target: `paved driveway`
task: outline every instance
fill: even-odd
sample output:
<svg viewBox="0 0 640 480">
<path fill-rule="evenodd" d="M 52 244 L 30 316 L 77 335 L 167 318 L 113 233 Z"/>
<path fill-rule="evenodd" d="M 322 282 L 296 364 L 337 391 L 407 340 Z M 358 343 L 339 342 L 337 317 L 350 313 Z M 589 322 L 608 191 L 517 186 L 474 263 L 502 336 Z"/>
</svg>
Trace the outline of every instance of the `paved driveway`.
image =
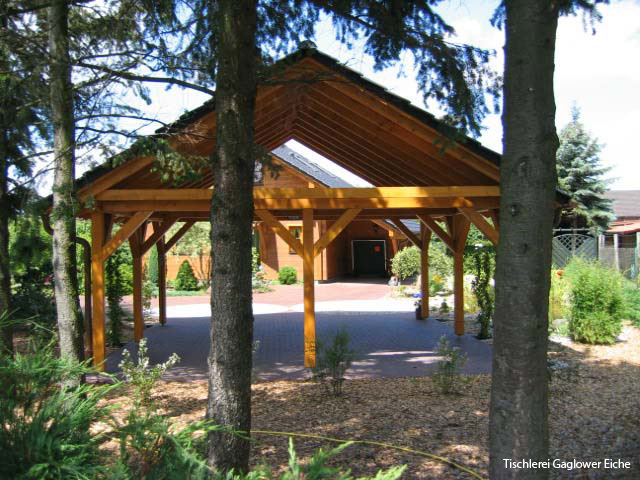
<svg viewBox="0 0 640 480">
<path fill-rule="evenodd" d="M 327 301 L 317 303 L 317 337 L 320 342 L 326 341 L 338 328 L 345 327 L 350 336 L 352 348 L 358 353 L 358 359 L 348 373 L 349 377 L 390 377 L 423 376 L 432 372 L 438 359 L 435 351 L 440 336 L 445 335 L 452 345 L 459 347 L 467 353 L 468 360 L 464 370 L 468 373 L 489 372 L 491 367 L 491 347 L 469 335 L 455 336 L 451 328 L 434 319 L 416 320 L 410 300 L 399 301 L 383 298 L 376 300 Z M 270 304 L 254 304 L 255 317 L 254 336 L 259 343 L 254 362 L 258 380 L 305 379 L 309 374 L 303 367 L 303 317 L 301 305 L 281 306 Z M 155 325 L 145 330 L 152 363 L 165 361 L 172 352 L 177 352 L 183 361 L 167 375 L 170 380 L 206 379 L 210 322 L 207 304 L 174 306 L 168 309 L 169 320 L 166 326 Z M 107 371 L 116 372 L 121 355 L 117 352 L 108 357 Z M 131 341 L 125 348 L 135 351 L 137 346 Z"/>
</svg>

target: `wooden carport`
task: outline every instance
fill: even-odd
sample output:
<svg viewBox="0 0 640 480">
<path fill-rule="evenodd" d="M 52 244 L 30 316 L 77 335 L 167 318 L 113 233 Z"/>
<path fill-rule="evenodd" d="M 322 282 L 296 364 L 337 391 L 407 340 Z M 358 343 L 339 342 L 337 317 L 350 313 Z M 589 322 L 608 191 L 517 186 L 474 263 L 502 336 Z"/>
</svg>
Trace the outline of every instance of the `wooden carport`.
<svg viewBox="0 0 640 480">
<path fill-rule="evenodd" d="M 463 252 L 470 224 L 474 224 L 494 243 L 498 243 L 497 210 L 499 203 L 499 156 L 467 138 L 445 146 L 441 123 L 428 113 L 413 106 L 313 48 L 304 48 L 273 65 L 274 77 L 258 89 L 255 114 L 255 141 L 269 151 L 293 138 L 371 183 L 373 188 L 275 188 L 253 187 L 255 221 L 271 229 L 282 238 L 303 258 L 305 367 L 315 366 L 314 258 L 354 219 L 388 220 L 422 251 L 422 316 L 428 316 L 428 246 L 432 234 L 437 235 L 452 252 L 454 257 L 455 329 L 457 334 L 464 334 L 463 289 Z M 154 244 L 158 246 L 159 260 L 163 264 L 165 252 L 196 222 L 209 220 L 213 177 L 209 171 L 194 181 L 166 184 L 155 169 L 153 156 L 134 156 L 115 168 L 104 167 L 98 174 L 90 174 L 78 191 L 79 199 L 89 206 L 79 213 L 92 221 L 92 255 L 93 351 L 95 365 L 101 365 L 105 358 L 104 309 L 104 261 L 125 241 L 129 241 L 133 255 L 135 340 L 143 337 L 142 284 L 142 257 Z M 160 131 L 179 152 L 204 156 L 211 153 L 215 144 L 215 104 L 213 100 L 183 117 L 169 128 Z M 302 241 L 293 237 L 280 221 L 300 217 L 303 223 Z M 333 222 L 320 239 L 313 242 L 313 219 Z M 160 322 L 167 321 L 164 276 L 160 275 Z M 417 236 L 402 223 L 403 218 L 420 220 L 421 236 Z M 172 238 L 165 241 L 165 233 L 177 221 L 187 222 Z M 122 225 L 112 236 L 111 228 L 116 222 Z"/>
</svg>

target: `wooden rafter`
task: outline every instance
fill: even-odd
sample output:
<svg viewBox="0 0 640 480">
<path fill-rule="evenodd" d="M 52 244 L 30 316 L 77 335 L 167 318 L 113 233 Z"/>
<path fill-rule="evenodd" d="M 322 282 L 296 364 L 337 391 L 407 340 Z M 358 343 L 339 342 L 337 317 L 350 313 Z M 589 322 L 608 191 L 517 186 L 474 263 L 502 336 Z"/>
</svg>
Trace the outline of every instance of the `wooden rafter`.
<svg viewBox="0 0 640 480">
<path fill-rule="evenodd" d="M 344 145 L 353 145 L 356 151 L 360 151 L 360 146 L 364 144 L 381 152 L 382 159 L 374 164 L 378 167 L 386 166 L 393 169 L 388 160 L 401 167 L 402 175 L 407 174 L 406 178 L 418 177 L 422 179 L 418 184 L 423 184 L 425 180 L 433 184 L 454 184 L 461 179 L 470 183 L 470 176 L 464 175 L 465 171 L 450 172 L 443 165 L 447 159 L 442 156 L 432 144 L 420 149 L 415 146 L 415 138 L 408 132 L 401 132 L 409 135 L 401 136 L 385 123 L 380 124 L 378 115 L 371 115 L 346 106 L 350 103 L 348 98 L 343 102 L 336 99 L 336 90 L 331 93 L 325 93 L 326 86 L 315 86 L 313 92 L 323 96 L 316 101 L 312 95 L 311 102 L 313 118 L 325 115 L 325 122 L 315 128 L 316 132 L 323 131 L 326 124 L 343 127 L 339 130 L 344 136 L 338 146 L 341 150 Z M 425 165 L 422 161 L 428 153 L 430 158 L 429 165 Z M 351 164 L 346 167 L 351 169 Z"/>
<path fill-rule="evenodd" d="M 410 131 L 416 136 L 428 141 L 432 143 L 441 137 L 438 133 L 428 128 L 418 120 L 414 118 L 410 115 L 390 105 L 372 93 L 367 91 L 362 88 L 345 81 L 346 82 L 331 82 L 330 87 L 349 96 L 362 103 L 366 102 L 367 106 L 396 125 Z M 500 177 L 499 168 L 487 160 L 464 149 L 460 148 L 451 148 L 447 151 L 455 158 L 461 161 L 486 176 L 494 180 L 498 181 Z M 326 67 L 318 65 L 321 69 Z"/>
<path fill-rule="evenodd" d="M 304 256 L 302 243 L 297 239 L 291 233 L 281 222 L 274 217 L 272 213 L 267 210 L 262 210 L 258 209 L 254 211 L 264 222 L 268 226 L 289 245 L 289 247 L 299 255 Z"/>
<path fill-rule="evenodd" d="M 349 224 L 356 216 L 360 213 L 361 209 L 356 208 L 354 209 L 349 209 L 342 214 L 324 233 L 314 245 L 314 257 L 320 254 L 322 250 L 328 246 Z"/>
<path fill-rule="evenodd" d="M 175 223 L 177 218 L 168 218 L 162 222 L 153 222 L 153 232 L 151 236 L 142 242 L 141 247 L 141 254 L 143 255 L 160 240 Z"/>
<path fill-rule="evenodd" d="M 481 214 L 470 208 L 459 208 L 460 212 L 483 233 L 484 236 L 488 239 L 495 245 L 497 245 L 499 240 L 499 233 Z"/>
<path fill-rule="evenodd" d="M 150 217 L 153 212 L 151 211 L 140 211 L 135 214 L 122 226 L 118 232 L 109 239 L 98 254 L 101 261 L 105 260 L 126 240 Z"/>
<path fill-rule="evenodd" d="M 169 240 L 165 242 L 164 247 L 165 251 L 169 251 L 186 233 L 190 228 L 194 225 L 195 221 L 187 221 Z"/>
<path fill-rule="evenodd" d="M 421 222 L 439 238 L 451 251 L 455 251 L 455 246 L 452 237 L 440 227 L 440 225 L 428 215 L 420 214 L 417 215 Z"/>
<path fill-rule="evenodd" d="M 395 217 L 391 218 L 391 220 L 406 237 L 416 246 L 420 249 L 423 248 L 421 239 L 416 236 L 399 218 Z"/>
</svg>

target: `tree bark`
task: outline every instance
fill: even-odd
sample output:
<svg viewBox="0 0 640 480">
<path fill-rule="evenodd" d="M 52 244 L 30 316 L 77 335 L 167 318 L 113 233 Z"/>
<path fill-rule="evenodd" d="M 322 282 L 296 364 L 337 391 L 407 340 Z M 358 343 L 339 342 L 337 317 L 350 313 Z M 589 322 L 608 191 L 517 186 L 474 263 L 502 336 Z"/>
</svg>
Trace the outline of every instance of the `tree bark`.
<svg viewBox="0 0 640 480">
<path fill-rule="evenodd" d="M 211 345 L 209 359 L 209 389 L 207 417 L 230 429 L 249 432 L 251 425 L 251 383 L 253 324 L 251 278 L 251 260 L 253 205 L 252 193 L 255 158 L 253 140 L 253 122 L 256 91 L 256 0 L 220 0 L 215 7 L 218 33 L 218 68 L 216 82 L 216 110 L 217 122 L 216 145 L 212 160 L 214 187 L 211 208 L 211 245 L 215 258 L 212 274 L 211 297 L 212 314 L 211 327 Z M 248 471 L 249 441 L 231 434 L 214 432 L 209 437 L 209 465 L 221 471 L 233 469 Z"/>
<path fill-rule="evenodd" d="M 54 173 L 52 218 L 53 222 L 53 254 L 54 290 L 56 303 L 60 356 L 79 362 L 83 360 L 82 318 L 80 312 L 75 269 L 75 251 L 74 247 L 75 227 L 74 211 L 75 207 L 74 181 L 75 159 L 75 128 L 72 93 L 71 68 L 69 59 L 68 4 L 66 0 L 54 0 L 48 10 L 49 30 L 50 76 L 50 98 L 54 140 Z M 80 378 L 70 379 L 66 386 L 71 387 L 81 382 Z"/>
<path fill-rule="evenodd" d="M 8 193 L 8 154 L 6 128 L 0 129 L 0 319 L 10 320 L 4 316 L 8 316 L 11 310 L 11 279 L 9 249 L 9 216 Z M 9 353 L 13 351 L 13 327 L 8 323 L 1 327 L 0 348 L 6 349 Z M 4 121 L 6 118 L 4 114 L 0 113 Z"/>
<path fill-rule="evenodd" d="M 9 314 L 11 307 L 11 279 L 9 249 L 9 229 L 8 174 L 10 161 L 9 156 L 9 130 L 11 122 L 15 122 L 15 110 L 9 101 L 3 100 L 0 110 L 0 242 L 0 318 Z M 5 348 L 9 353 L 13 352 L 13 327 L 8 323 L 0 328 L 0 348 Z M 9 68 L 7 58 L 8 54 L 5 50 L 6 46 L 0 46 L 0 69 L 7 72 Z M 13 98 L 12 92 L 4 91 L 0 93 L 0 98 L 8 100 Z M 0 18 L 1 27 L 6 29 L 8 25 L 7 16 Z M 2 5 L 0 13 L 5 13 L 6 6 Z M 1 82 L 9 90 L 9 82 Z"/>
<path fill-rule="evenodd" d="M 548 457 L 548 386 L 547 367 L 548 297 L 550 281 L 551 247 L 556 179 L 555 154 L 558 144 L 555 126 L 555 106 L 553 86 L 555 41 L 558 15 L 556 4 L 548 0 L 527 1 L 507 1 L 503 121 L 504 133 L 503 142 L 504 152 L 501 166 L 500 241 L 497 254 L 495 330 L 490 416 L 490 478 L 495 479 L 545 479 L 549 474 L 545 469 L 509 468 L 504 459 L 546 461 Z"/>
</svg>

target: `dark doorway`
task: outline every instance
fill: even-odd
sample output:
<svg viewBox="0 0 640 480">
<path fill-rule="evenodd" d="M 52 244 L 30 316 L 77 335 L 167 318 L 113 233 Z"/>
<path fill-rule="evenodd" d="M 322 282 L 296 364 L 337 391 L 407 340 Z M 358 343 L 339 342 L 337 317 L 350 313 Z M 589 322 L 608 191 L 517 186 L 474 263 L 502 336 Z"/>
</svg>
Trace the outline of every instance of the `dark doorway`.
<svg viewBox="0 0 640 480">
<path fill-rule="evenodd" d="M 384 240 L 352 240 L 353 267 L 354 275 L 371 275 L 382 276 L 386 275 L 386 254 L 385 249 L 386 245 Z"/>
</svg>

